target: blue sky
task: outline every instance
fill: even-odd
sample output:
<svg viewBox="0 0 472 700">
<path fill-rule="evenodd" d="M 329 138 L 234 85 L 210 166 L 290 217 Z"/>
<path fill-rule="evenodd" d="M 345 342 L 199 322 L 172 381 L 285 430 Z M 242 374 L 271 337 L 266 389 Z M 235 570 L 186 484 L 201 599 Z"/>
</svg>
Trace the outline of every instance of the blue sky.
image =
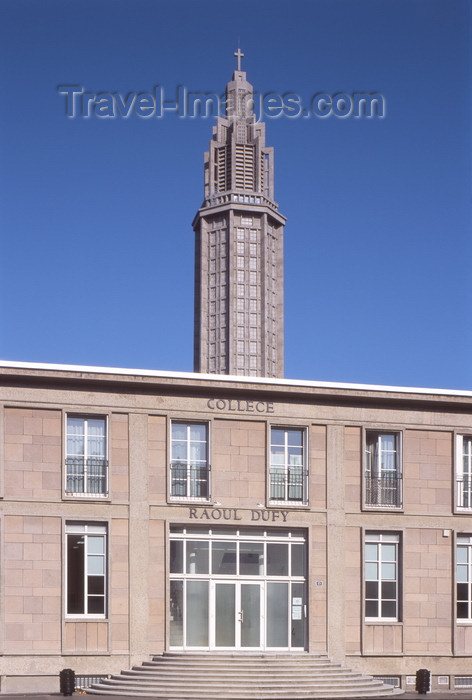
<svg viewBox="0 0 472 700">
<path fill-rule="evenodd" d="M 471 4 L 463 0 L 241 0 L 235 4 L 217 1 L 167 0 L 4 0 L 0 3 L 1 117 L 0 140 L 0 359 L 184 371 L 193 370 L 193 282 L 194 240 L 191 222 L 203 198 L 203 155 L 211 135 L 213 118 L 188 119 L 169 112 L 162 118 L 67 118 L 59 85 L 80 85 L 88 92 L 150 92 L 159 84 L 172 101 L 180 84 L 195 92 L 222 92 L 235 67 L 234 53 L 240 41 L 247 78 L 259 93 L 297 93 L 307 106 L 315 93 L 380 92 L 386 100 L 385 118 L 267 118 L 267 144 L 275 147 L 275 197 L 287 220 L 285 244 L 285 377 L 299 379 L 460 389 L 472 389 L 471 180 Z"/>
</svg>

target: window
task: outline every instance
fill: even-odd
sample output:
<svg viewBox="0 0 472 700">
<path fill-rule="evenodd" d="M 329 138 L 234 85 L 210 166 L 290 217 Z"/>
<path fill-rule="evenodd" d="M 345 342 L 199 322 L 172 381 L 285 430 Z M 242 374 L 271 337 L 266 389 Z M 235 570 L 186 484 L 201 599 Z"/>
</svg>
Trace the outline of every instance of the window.
<svg viewBox="0 0 472 700">
<path fill-rule="evenodd" d="M 372 506 L 401 507 L 402 503 L 400 448 L 400 433 L 390 433 L 367 431 L 366 435 L 365 488 L 365 505 Z"/>
<path fill-rule="evenodd" d="M 386 620 L 395 621 L 399 620 L 399 535 L 394 533 L 374 533 L 366 533 L 365 544 L 365 614 L 366 620 Z"/>
<path fill-rule="evenodd" d="M 270 452 L 270 500 L 275 501 L 306 503 L 306 475 L 305 452 L 305 430 L 299 429 L 272 427 L 271 431 Z"/>
<path fill-rule="evenodd" d="M 456 574 L 457 596 L 457 619 L 472 622 L 472 536 L 466 535 L 458 535 L 456 546 Z"/>
<path fill-rule="evenodd" d="M 106 565 L 107 553 L 107 529 L 105 524 L 66 523 L 66 614 L 73 616 L 91 616 L 104 618 L 106 614 L 106 594 L 107 586 L 106 577 L 107 569 Z"/>
<path fill-rule="evenodd" d="M 108 495 L 108 471 L 106 425 L 106 419 L 102 417 L 91 417 L 67 416 L 66 452 L 66 490 L 67 495 L 103 497 Z"/>
<path fill-rule="evenodd" d="M 472 509 L 472 436 L 466 436 L 458 435 L 456 439 L 456 504 L 458 508 L 463 508 Z"/>
<path fill-rule="evenodd" d="M 209 496 L 208 431 L 208 426 L 204 424 L 177 422 L 172 422 L 171 429 L 171 497 L 176 498 L 208 500 Z"/>
</svg>

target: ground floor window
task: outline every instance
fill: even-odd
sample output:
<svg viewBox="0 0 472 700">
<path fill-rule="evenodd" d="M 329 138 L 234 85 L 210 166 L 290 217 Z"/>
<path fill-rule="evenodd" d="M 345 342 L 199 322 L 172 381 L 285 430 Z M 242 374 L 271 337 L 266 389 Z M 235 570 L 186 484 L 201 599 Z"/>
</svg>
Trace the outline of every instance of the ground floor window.
<svg viewBox="0 0 472 700">
<path fill-rule="evenodd" d="M 246 649 L 301 649 L 305 648 L 305 623 L 307 615 L 306 592 L 306 539 L 304 530 L 266 530 L 254 528 L 241 529 L 172 527 L 170 538 L 170 645 L 175 648 Z"/>
<path fill-rule="evenodd" d="M 366 620 L 383 620 L 394 621 L 399 620 L 399 535 L 395 533 L 367 532 L 365 540 L 365 612 Z"/>
<path fill-rule="evenodd" d="M 472 619 L 472 536 L 468 535 L 458 535 L 457 539 L 456 558 L 457 601 L 457 619 L 471 621 Z"/>
<path fill-rule="evenodd" d="M 106 543 L 107 529 L 106 525 L 100 524 L 77 522 L 68 522 L 66 526 L 66 614 L 71 616 L 92 617 L 106 617 L 106 575 L 107 569 L 106 562 L 107 550 Z"/>
</svg>

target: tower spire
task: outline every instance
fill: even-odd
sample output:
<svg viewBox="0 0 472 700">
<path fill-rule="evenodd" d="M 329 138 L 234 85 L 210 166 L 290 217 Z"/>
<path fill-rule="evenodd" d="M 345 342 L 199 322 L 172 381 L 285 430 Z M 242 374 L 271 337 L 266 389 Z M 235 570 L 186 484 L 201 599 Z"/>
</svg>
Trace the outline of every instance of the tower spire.
<svg viewBox="0 0 472 700">
<path fill-rule="evenodd" d="M 197 372 L 252 376 L 283 377 L 283 237 L 285 218 L 279 212 L 273 197 L 273 149 L 265 145 L 265 124 L 257 121 L 253 109 L 253 89 L 241 67 L 242 50 L 235 52 L 237 68 L 226 88 L 226 117 L 218 117 L 204 162 L 204 201 L 193 222 L 196 237 L 195 268 L 195 350 L 194 365 Z"/>
</svg>

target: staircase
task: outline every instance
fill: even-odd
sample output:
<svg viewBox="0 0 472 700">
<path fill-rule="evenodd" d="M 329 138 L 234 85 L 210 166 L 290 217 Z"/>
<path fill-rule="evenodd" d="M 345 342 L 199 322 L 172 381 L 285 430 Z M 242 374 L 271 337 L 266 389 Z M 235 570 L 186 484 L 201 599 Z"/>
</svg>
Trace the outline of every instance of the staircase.
<svg viewBox="0 0 472 700">
<path fill-rule="evenodd" d="M 87 689 L 87 694 L 106 695 L 120 695 L 170 700 L 287 700 L 326 698 L 376 698 L 392 696 L 403 692 L 379 681 L 331 662 L 324 656 L 303 653 L 297 654 L 231 654 L 164 653 L 141 665 L 103 680 Z"/>
</svg>

